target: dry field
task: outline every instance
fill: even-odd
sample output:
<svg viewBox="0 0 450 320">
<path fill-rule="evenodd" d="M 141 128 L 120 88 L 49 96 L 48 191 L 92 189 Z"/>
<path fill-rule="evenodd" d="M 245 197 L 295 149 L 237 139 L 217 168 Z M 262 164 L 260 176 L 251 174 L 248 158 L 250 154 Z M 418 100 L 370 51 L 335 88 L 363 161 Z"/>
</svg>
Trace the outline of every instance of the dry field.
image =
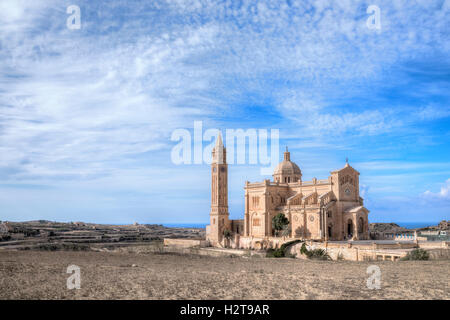
<svg viewBox="0 0 450 320">
<path fill-rule="evenodd" d="M 6 251 L 0 251 L 0 299 L 446 299 L 450 299 L 449 283 L 450 275 L 450 261 L 359 262 L 341 261 L 311 261 L 286 258 L 280 259 L 248 258 L 220 258 L 163 254 L 150 254 L 95 252 L 78 252 L 62 251 L 50 252 L 28 251 Z M 369 290 L 366 286 L 366 281 L 369 276 L 365 271 L 370 264 L 377 264 L 382 270 L 381 290 Z M 81 269 L 81 290 L 67 290 L 65 281 L 70 275 L 66 273 L 67 266 L 77 264 Z"/>
</svg>

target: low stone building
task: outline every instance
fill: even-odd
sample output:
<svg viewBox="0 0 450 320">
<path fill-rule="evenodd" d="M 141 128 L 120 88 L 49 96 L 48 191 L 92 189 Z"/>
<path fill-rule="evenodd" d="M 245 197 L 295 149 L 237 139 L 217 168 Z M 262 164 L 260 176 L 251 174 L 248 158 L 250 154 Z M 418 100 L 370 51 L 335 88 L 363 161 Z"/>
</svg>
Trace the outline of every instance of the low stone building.
<svg viewBox="0 0 450 320">
<path fill-rule="evenodd" d="M 442 220 L 439 224 L 439 226 L 438 224 L 439 229 L 443 230 L 447 230 L 450 229 L 450 221 Z"/>
<path fill-rule="evenodd" d="M 6 222 L 2 222 L 4 223 L 0 223 L 0 235 L 8 234 L 13 228 Z"/>
</svg>

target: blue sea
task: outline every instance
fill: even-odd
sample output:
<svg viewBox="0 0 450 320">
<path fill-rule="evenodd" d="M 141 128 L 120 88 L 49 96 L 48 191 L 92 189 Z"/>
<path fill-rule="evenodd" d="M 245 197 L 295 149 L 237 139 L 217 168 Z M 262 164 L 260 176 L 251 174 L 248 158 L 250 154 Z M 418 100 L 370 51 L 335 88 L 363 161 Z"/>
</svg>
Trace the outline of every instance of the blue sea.
<svg viewBox="0 0 450 320">
<path fill-rule="evenodd" d="M 402 227 L 409 229 L 422 228 L 430 226 L 436 226 L 440 223 L 438 222 L 394 222 L 397 224 Z"/>
<path fill-rule="evenodd" d="M 180 224 L 164 224 L 163 222 L 163 226 L 167 227 L 178 228 L 206 228 L 207 223 L 203 224 L 190 223 Z"/>
</svg>

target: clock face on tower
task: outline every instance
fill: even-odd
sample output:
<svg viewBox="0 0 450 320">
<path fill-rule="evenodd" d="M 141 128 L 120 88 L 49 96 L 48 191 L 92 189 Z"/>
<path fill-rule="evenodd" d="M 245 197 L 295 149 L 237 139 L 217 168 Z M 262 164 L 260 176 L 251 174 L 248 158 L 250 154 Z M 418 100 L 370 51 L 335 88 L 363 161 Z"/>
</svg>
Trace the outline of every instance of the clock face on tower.
<svg viewBox="0 0 450 320">
<path fill-rule="evenodd" d="M 213 169 L 213 172 L 216 172 L 217 170 L 215 166 Z"/>
<path fill-rule="evenodd" d="M 225 172 L 225 167 L 221 167 L 221 172 Z"/>
</svg>

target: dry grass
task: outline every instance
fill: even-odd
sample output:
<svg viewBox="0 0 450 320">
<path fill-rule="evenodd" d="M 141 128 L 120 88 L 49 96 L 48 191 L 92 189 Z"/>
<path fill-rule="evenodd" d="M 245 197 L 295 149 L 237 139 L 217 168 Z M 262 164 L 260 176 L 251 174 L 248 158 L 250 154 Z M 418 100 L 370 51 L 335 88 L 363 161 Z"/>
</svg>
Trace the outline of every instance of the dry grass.
<svg viewBox="0 0 450 320">
<path fill-rule="evenodd" d="M 292 259 L 234 258 L 219 258 L 162 254 L 149 254 L 94 252 L 74 252 L 0 251 L 0 299 L 450 299 L 449 284 L 450 261 L 412 261 L 390 262 L 313 261 Z M 377 264 L 382 270 L 382 288 L 378 290 L 369 290 L 366 286 L 367 277 L 366 270 L 370 264 Z M 81 269 L 81 290 L 66 290 L 66 267 L 72 264 L 78 265 Z"/>
</svg>

